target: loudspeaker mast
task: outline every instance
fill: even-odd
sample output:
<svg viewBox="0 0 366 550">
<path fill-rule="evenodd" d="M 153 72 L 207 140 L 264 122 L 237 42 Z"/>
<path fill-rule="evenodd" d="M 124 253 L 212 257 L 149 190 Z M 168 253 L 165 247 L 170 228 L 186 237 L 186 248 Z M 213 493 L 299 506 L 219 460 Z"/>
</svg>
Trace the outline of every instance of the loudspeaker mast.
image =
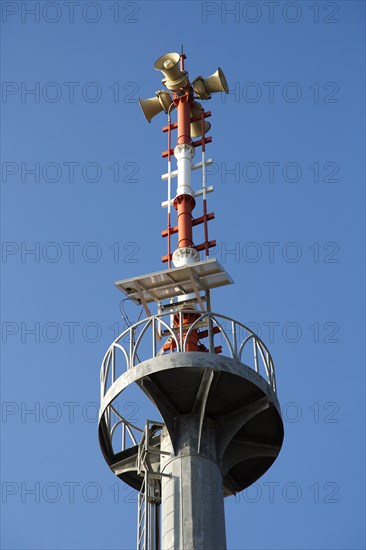
<svg viewBox="0 0 366 550">
<path fill-rule="evenodd" d="M 197 100 L 207 100 L 216 92 L 229 92 L 226 80 L 221 68 L 208 78 L 198 77 L 191 83 L 184 65 L 185 54 L 169 53 L 156 60 L 154 67 L 165 75 L 162 81 L 167 90 L 159 90 L 153 98 L 139 101 L 148 122 L 161 111 L 168 115 L 168 124 L 162 128 L 168 139 L 168 147 L 162 154 L 169 166 L 161 179 L 167 182 L 167 200 L 161 204 L 167 211 L 167 227 L 161 234 L 167 241 L 167 253 L 161 260 L 169 266 L 161 271 L 118 281 L 114 284 L 132 301 L 145 309 L 147 317 L 130 326 L 116 338 L 105 354 L 101 370 L 101 402 L 99 420 L 99 440 L 104 457 L 114 474 L 138 491 L 137 550 L 226 549 L 224 498 L 243 490 L 265 473 L 277 457 L 283 441 L 283 426 L 276 388 L 273 360 L 266 346 L 251 329 L 226 315 L 213 312 L 211 306 L 211 290 L 234 282 L 217 260 L 209 257 L 209 251 L 217 242 L 208 238 L 208 222 L 214 219 L 214 213 L 207 211 L 207 194 L 214 190 L 206 184 L 206 168 L 213 160 L 206 158 L 206 147 L 213 139 L 205 134 L 210 130 L 209 113 Z M 123 417 L 123 391 L 135 383 L 156 407 L 159 421 L 147 419 L 143 427 L 135 425 Z M 204 240 L 197 245 L 193 233 L 200 225 Z M 195 218 L 192 214 L 200 201 L 203 212 Z M 192 173 L 201 173 L 200 184 L 192 182 Z M 200 149 L 202 158 L 193 164 L 194 153 Z M 174 210 L 177 218 L 176 226 L 171 223 Z M 172 240 L 177 236 L 176 247 L 172 253 Z M 177 112 L 177 122 L 172 122 L 172 112 Z M 172 182 L 176 182 L 176 192 L 172 195 Z M 172 170 L 172 158 L 177 162 Z M 173 148 L 173 134 L 177 142 Z"/>
</svg>

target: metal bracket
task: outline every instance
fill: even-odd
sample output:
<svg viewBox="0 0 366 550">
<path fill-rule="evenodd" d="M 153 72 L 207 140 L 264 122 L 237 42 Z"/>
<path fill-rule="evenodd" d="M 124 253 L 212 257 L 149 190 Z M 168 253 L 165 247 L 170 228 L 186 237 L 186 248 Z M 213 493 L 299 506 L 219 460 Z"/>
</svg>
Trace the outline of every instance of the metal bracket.
<svg viewBox="0 0 366 550">
<path fill-rule="evenodd" d="M 214 375 L 214 371 L 211 369 L 205 369 L 201 381 L 192 410 L 193 415 L 199 408 L 199 420 L 198 443 L 198 453 L 200 452 L 202 431 L 204 417 L 208 398 L 209 392 L 212 382 Z"/>
</svg>

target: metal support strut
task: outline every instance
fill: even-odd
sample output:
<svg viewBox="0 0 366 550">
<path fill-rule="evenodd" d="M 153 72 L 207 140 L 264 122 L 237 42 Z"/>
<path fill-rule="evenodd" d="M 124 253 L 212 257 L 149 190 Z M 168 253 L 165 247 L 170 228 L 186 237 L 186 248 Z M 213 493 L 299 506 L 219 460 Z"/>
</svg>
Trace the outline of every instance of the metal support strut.
<svg viewBox="0 0 366 550">
<path fill-rule="evenodd" d="M 160 450 L 160 431 L 165 427 L 163 423 L 146 420 L 145 428 L 138 449 L 137 468 L 137 472 L 143 479 L 138 498 L 137 544 L 137 550 L 160 550 L 160 516 L 161 494 L 161 480 L 162 476 L 169 477 L 169 475 L 160 473 L 160 457 L 162 454 L 169 455 L 171 454 Z"/>
</svg>

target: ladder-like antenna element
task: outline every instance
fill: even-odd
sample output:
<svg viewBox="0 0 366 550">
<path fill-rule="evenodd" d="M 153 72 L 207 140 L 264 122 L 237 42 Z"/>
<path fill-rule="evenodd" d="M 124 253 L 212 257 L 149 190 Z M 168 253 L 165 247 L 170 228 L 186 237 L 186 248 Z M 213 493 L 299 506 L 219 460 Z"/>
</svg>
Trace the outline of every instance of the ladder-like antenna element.
<svg viewBox="0 0 366 550">
<path fill-rule="evenodd" d="M 154 67 L 165 75 L 162 82 L 166 89 L 157 91 L 155 97 L 139 101 L 149 123 L 160 111 L 167 113 L 168 123 L 162 128 L 168 139 L 168 149 L 161 155 L 168 160 L 168 169 L 161 179 L 167 182 L 167 200 L 161 204 L 167 211 L 167 228 L 161 234 L 167 241 L 167 254 L 162 259 L 169 267 L 160 271 L 117 281 L 115 285 L 135 304 L 144 308 L 147 317 L 131 324 L 122 308 L 127 327 L 112 343 L 103 359 L 100 379 L 101 397 L 99 420 L 99 440 L 104 457 L 114 474 L 139 492 L 138 503 L 137 550 L 226 549 L 224 498 L 245 489 L 265 473 L 279 454 L 283 438 L 283 424 L 278 400 L 273 360 L 267 347 L 251 329 L 230 317 L 213 312 L 211 308 L 211 290 L 234 282 L 216 258 L 209 257 L 209 250 L 216 243 L 208 237 L 208 223 L 215 215 L 207 210 L 207 195 L 214 187 L 207 186 L 206 169 L 213 159 L 206 159 L 206 145 L 213 141 L 207 134 L 211 126 L 207 119 L 212 115 L 196 100 L 209 100 L 214 92 L 229 92 L 225 77 L 220 68 L 208 78 L 199 76 L 190 82 L 183 52 L 165 54 L 156 61 Z M 145 426 L 137 426 L 122 416 L 124 389 L 135 382 L 161 415 L 160 421 L 146 420 Z M 202 199 L 202 215 L 193 217 L 194 208 Z M 203 242 L 194 237 L 197 226 L 203 227 Z M 201 181 L 198 186 L 192 179 L 197 170 L 201 170 Z M 200 162 L 192 162 L 199 147 L 201 151 Z M 176 225 L 171 221 L 174 209 L 177 215 Z M 174 110 L 177 116 L 176 122 L 171 121 Z"/>
<path fill-rule="evenodd" d="M 206 166 L 212 163 L 212 159 L 206 161 L 205 154 L 206 144 L 211 142 L 213 138 L 205 136 L 211 125 L 205 120 L 212 115 L 210 111 L 206 112 L 196 98 L 209 99 L 214 92 L 229 92 L 224 74 L 220 69 L 207 79 L 199 77 L 191 84 L 187 73 L 184 69 L 184 61 L 186 57 L 182 50 L 181 54 L 171 53 L 160 57 L 153 66 L 164 74 L 163 84 L 167 87 L 170 93 L 164 90 L 156 92 L 156 97 L 146 100 L 140 99 L 140 105 L 148 121 L 161 111 L 165 111 L 168 115 L 168 125 L 163 127 L 163 132 L 168 132 L 168 148 L 162 154 L 163 158 L 168 158 L 168 172 L 161 177 L 168 182 L 168 199 L 161 205 L 168 208 L 167 223 L 167 229 L 162 232 L 162 237 L 167 237 L 168 245 L 168 254 L 162 257 L 162 262 L 168 262 L 168 267 L 171 268 L 171 261 L 177 267 L 197 262 L 200 258 L 199 252 L 204 251 L 206 260 L 209 255 L 209 249 L 216 245 L 216 240 L 208 241 L 208 221 L 214 219 L 214 213 L 207 213 L 207 192 L 213 191 L 213 187 L 208 189 L 206 183 Z M 202 184 L 200 189 L 194 191 L 191 182 L 191 172 L 198 169 L 202 169 Z M 203 224 L 204 242 L 196 245 L 193 239 L 193 227 Z M 194 218 L 192 213 L 196 205 L 196 197 L 202 197 L 203 207 L 202 216 Z M 202 148 L 201 162 L 195 164 L 191 161 L 195 155 L 195 148 Z M 178 235 L 177 249 L 171 254 L 171 237 L 174 233 Z M 177 178 L 177 188 L 175 197 L 171 199 L 171 184 L 172 178 Z M 177 226 L 171 226 L 171 205 L 177 212 Z M 175 171 L 171 171 L 171 158 L 174 154 L 178 166 Z M 176 146 L 172 149 L 172 133 L 175 129 L 177 133 Z M 171 112 L 175 109 L 177 113 L 177 122 L 171 123 Z M 191 138 L 200 138 L 195 140 Z"/>
<path fill-rule="evenodd" d="M 168 132 L 168 149 L 161 154 L 168 159 L 168 172 L 162 175 L 162 181 L 168 181 L 168 200 L 162 203 L 163 208 L 168 207 L 168 228 L 162 232 L 162 236 L 168 239 L 168 254 L 162 257 L 162 262 L 168 262 L 168 267 L 171 267 L 172 256 L 171 251 L 171 235 L 178 234 L 178 249 L 185 248 L 192 249 L 184 252 L 191 258 L 198 262 L 199 256 L 193 252 L 204 251 L 206 260 L 209 256 L 209 248 L 216 246 L 216 240 L 208 241 L 208 222 L 216 217 L 213 212 L 207 214 L 207 193 L 214 190 L 213 185 L 207 189 L 206 166 L 212 164 L 213 159 L 205 159 L 205 144 L 211 142 L 212 138 L 205 135 L 207 128 L 205 118 L 211 116 L 211 112 L 205 112 L 198 102 L 194 102 L 192 110 L 194 115 L 190 117 L 191 132 L 195 135 L 202 134 L 202 139 L 185 144 L 185 149 L 190 155 L 194 154 L 195 148 L 202 147 L 201 162 L 193 163 L 188 156 L 188 171 L 202 170 L 201 187 L 194 191 L 188 184 L 189 179 L 184 172 L 184 164 L 182 169 L 185 186 L 177 184 L 177 194 L 175 198 L 171 199 L 171 179 L 178 178 L 179 170 L 179 163 L 177 170 L 171 171 L 171 157 L 174 153 L 179 162 L 179 155 L 185 150 L 177 147 L 173 150 L 171 146 L 171 131 L 178 129 L 178 124 L 169 122 L 167 126 L 163 126 L 163 132 Z M 200 244 L 193 244 L 193 228 L 201 224 L 204 228 L 204 242 Z M 202 199 L 203 209 L 202 216 L 195 218 L 191 216 L 198 197 Z M 177 210 L 178 222 L 177 226 L 171 227 L 171 205 Z M 191 262 L 181 262 L 183 251 L 179 250 L 179 256 L 176 250 L 174 266 L 184 265 Z M 174 103 L 180 101 L 182 99 L 175 99 Z M 179 194 L 182 190 L 187 192 Z"/>
</svg>

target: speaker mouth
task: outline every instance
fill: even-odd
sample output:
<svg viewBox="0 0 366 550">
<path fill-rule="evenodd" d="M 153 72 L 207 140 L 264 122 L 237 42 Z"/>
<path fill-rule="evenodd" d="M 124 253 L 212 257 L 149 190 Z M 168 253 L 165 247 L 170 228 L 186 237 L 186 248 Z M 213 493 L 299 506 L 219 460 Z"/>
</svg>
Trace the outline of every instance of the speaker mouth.
<svg viewBox="0 0 366 550">
<path fill-rule="evenodd" d="M 221 68 L 219 66 L 218 71 L 218 72 L 221 84 L 224 89 L 225 93 L 227 94 L 229 93 L 229 89 L 227 81 L 225 76 Z"/>
<path fill-rule="evenodd" d="M 171 67 L 165 67 L 163 62 L 170 61 L 174 64 L 173 65 L 177 64 L 180 59 L 180 55 L 178 53 L 174 52 L 170 52 L 159 57 L 154 64 L 155 69 L 160 71 L 165 69 L 167 70 L 173 68 Z"/>
<path fill-rule="evenodd" d="M 143 99 L 144 98 L 139 98 L 138 101 L 141 109 L 147 121 L 148 121 L 150 124 L 152 119 L 155 115 L 150 116 L 145 107 L 146 103 L 147 100 Z"/>
</svg>

